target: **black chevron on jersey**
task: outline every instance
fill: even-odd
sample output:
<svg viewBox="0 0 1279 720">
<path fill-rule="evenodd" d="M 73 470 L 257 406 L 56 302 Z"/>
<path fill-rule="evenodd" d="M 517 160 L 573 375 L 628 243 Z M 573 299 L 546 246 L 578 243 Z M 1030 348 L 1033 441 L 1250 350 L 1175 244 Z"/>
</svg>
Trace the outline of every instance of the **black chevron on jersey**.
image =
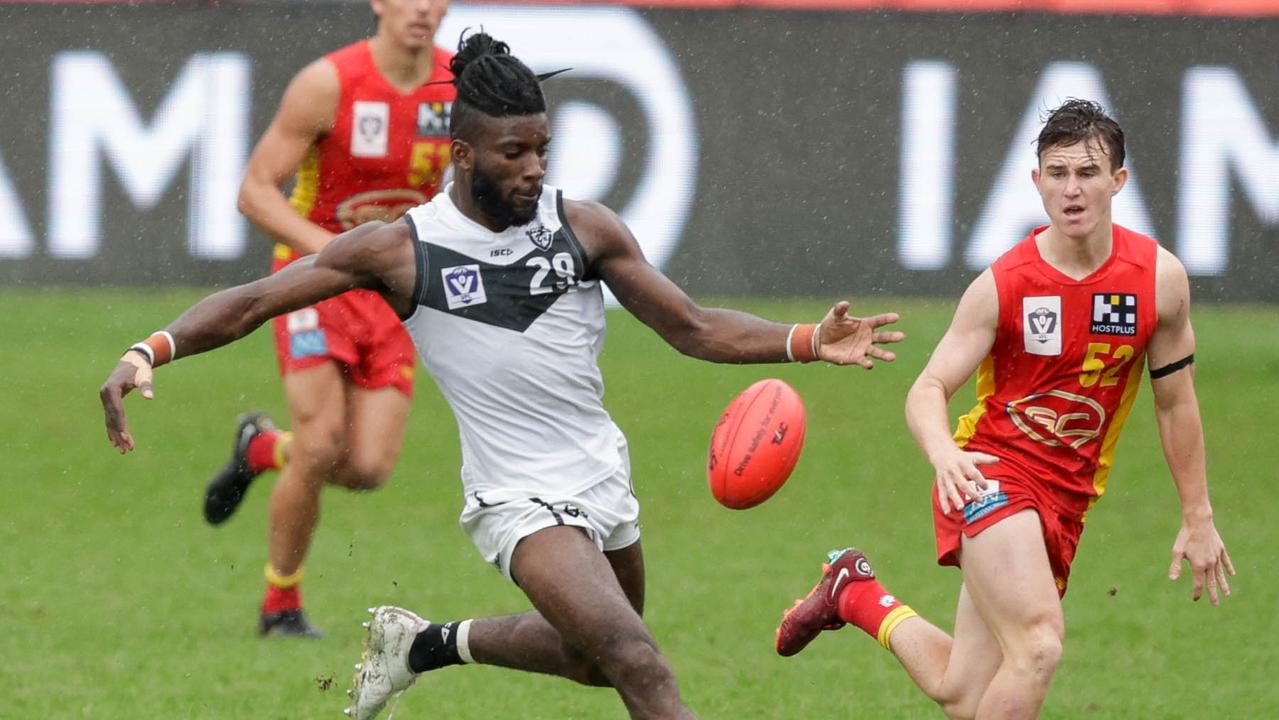
<svg viewBox="0 0 1279 720">
<path fill-rule="evenodd" d="M 561 295 L 576 290 L 585 273 L 585 266 L 581 247 L 564 226 L 552 234 L 550 244 L 544 249 L 537 248 L 509 264 L 494 264 L 424 241 L 426 282 L 419 297 L 421 305 L 456 316 L 524 333 Z"/>
</svg>

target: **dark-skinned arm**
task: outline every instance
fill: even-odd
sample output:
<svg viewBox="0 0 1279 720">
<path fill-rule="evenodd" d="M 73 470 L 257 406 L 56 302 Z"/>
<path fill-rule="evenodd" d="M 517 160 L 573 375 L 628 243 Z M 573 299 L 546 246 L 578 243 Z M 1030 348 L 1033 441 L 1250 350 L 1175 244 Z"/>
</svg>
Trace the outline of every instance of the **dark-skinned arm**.
<svg viewBox="0 0 1279 720">
<path fill-rule="evenodd" d="M 356 288 L 379 290 L 398 313 L 409 308 L 416 270 L 409 230 L 405 224 L 368 223 L 338 236 L 318 254 L 302 258 L 274 275 L 212 294 L 192 306 L 164 329 L 173 337 L 174 358 L 210 351 L 244 337 L 270 318 L 296 310 Z M 145 354 L 131 350 L 124 354 L 100 390 L 109 440 L 123 454 L 134 447 L 124 411 L 123 397 L 136 388 L 148 399 L 154 396 L 152 385 L 153 369 Z"/>
<path fill-rule="evenodd" d="M 595 271 L 605 281 L 623 307 L 655 331 L 674 348 L 688 356 L 719 363 L 772 363 L 788 361 L 787 343 L 794 325 L 774 322 L 737 310 L 699 307 L 687 294 L 646 260 L 637 241 L 616 214 L 599 203 L 566 202 L 566 213 L 572 228 L 586 248 Z M 816 358 L 836 364 L 872 368 L 875 360 L 892 361 L 896 356 L 877 344 L 899 342 L 905 335 L 895 331 L 879 331 L 881 327 L 899 320 L 894 312 L 867 318 L 848 316 L 849 303 L 841 300 L 832 307 L 817 329 Z"/>
</svg>

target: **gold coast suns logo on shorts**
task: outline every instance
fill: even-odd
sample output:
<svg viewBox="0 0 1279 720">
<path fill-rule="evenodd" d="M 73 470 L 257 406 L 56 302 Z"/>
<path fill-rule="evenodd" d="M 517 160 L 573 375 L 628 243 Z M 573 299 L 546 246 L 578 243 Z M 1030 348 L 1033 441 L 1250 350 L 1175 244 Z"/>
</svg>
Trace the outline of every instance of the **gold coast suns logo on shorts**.
<svg viewBox="0 0 1279 720">
<path fill-rule="evenodd" d="M 373 220 L 392 222 L 400 218 L 410 209 L 425 202 L 427 198 L 423 193 L 405 188 L 372 191 L 356 194 L 346 199 L 337 206 L 335 214 L 344 231 Z"/>
<path fill-rule="evenodd" d="M 1077 449 L 1098 436 L 1106 420 L 1106 411 L 1101 405 L 1091 398 L 1061 390 L 1056 389 L 1043 393 L 1036 393 L 1007 404 L 1006 411 L 1016 426 L 1029 437 L 1048 446 L 1056 447 L 1065 445 Z"/>
</svg>

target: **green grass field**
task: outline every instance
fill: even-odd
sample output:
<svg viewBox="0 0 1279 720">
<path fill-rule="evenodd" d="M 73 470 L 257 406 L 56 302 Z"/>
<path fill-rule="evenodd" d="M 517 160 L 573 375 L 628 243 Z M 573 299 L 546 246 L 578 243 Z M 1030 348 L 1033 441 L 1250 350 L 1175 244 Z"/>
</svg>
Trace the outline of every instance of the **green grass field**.
<svg viewBox="0 0 1279 720">
<path fill-rule="evenodd" d="M 401 461 L 388 488 L 359 497 L 330 490 L 308 567 L 307 610 L 330 635 L 320 642 L 264 641 L 253 634 L 265 558 L 266 479 L 227 526 L 212 530 L 200 518 L 202 487 L 211 471 L 226 461 L 235 414 L 250 407 L 285 414 L 268 334 L 261 330 L 237 345 L 160 370 L 154 402 L 132 397 L 128 406 L 139 450 L 121 458 L 106 443 L 96 390 L 126 345 L 165 323 L 199 295 L 194 291 L 4 290 L 0 292 L 0 363 L 5 409 L 0 420 L 0 718 L 340 718 L 352 667 L 361 652 L 363 608 L 380 603 L 402 604 L 437 620 L 516 612 L 527 608 L 523 595 L 482 562 L 455 522 L 460 506 L 456 425 L 431 382 L 420 384 Z M 951 302 L 873 300 L 854 304 L 864 312 L 897 309 L 909 338 L 896 363 L 867 372 L 823 366 L 718 367 L 682 358 L 624 313 L 613 313 L 604 363 L 608 407 L 631 441 L 649 568 L 648 619 L 677 672 L 686 700 L 701 718 L 940 718 L 889 656 L 853 628 L 824 637 L 800 657 L 783 660 L 771 652 L 779 611 L 811 586 L 824 550 L 852 543 L 868 549 L 886 586 L 943 627 L 949 627 L 960 576 L 932 561 L 929 469 L 910 441 L 901 412 L 904 394 L 948 320 Z M 1279 638 L 1277 428 L 1279 422 L 1279 308 L 1202 307 L 1196 309 L 1198 377 L 1217 520 L 1239 571 L 1232 596 L 1219 608 L 1189 602 L 1189 584 L 1164 579 L 1180 510 L 1158 446 L 1147 387 L 1130 419 L 1107 496 L 1092 514 L 1066 600 L 1067 650 L 1042 716 L 1049 718 L 1279 718 L 1279 687 L 1272 680 Z M 806 450 L 790 483 L 762 507 L 740 513 L 719 508 L 707 493 L 703 467 L 708 434 L 720 410 L 737 391 L 765 376 L 780 376 L 798 388 L 810 410 Z M 464 666 L 428 675 L 399 703 L 396 719 L 625 718 L 613 692 L 490 668 Z M 787 320 L 817 318 L 823 302 L 741 303 L 742 307 Z M 973 398 L 966 390 L 951 409 L 957 415 Z"/>
</svg>

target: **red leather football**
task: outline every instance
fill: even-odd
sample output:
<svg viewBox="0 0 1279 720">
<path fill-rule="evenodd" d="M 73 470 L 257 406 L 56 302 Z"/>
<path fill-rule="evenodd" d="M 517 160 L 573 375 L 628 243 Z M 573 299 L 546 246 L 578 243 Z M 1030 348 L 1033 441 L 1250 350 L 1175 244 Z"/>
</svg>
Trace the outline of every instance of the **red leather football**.
<svg viewBox="0 0 1279 720">
<path fill-rule="evenodd" d="M 712 434 L 707 469 L 711 493 L 719 503 L 731 509 L 744 509 L 756 506 L 771 497 L 785 482 L 794 468 L 801 452 L 806 428 L 806 414 L 801 398 L 788 384 L 778 379 L 765 379 L 753 384 L 734 399 L 721 416 Z"/>
</svg>

